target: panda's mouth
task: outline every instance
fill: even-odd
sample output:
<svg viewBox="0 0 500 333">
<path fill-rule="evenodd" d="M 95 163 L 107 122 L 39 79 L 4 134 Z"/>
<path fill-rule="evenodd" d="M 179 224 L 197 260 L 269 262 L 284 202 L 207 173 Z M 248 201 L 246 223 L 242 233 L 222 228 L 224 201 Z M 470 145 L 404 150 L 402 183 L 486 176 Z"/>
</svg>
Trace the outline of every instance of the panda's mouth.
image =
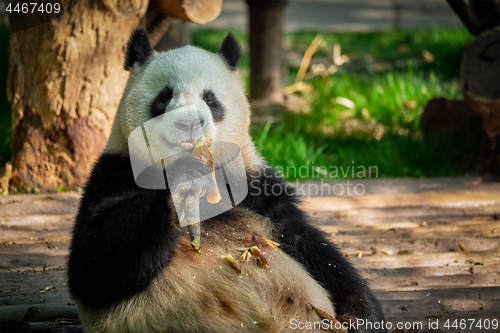
<svg viewBox="0 0 500 333">
<path fill-rule="evenodd" d="M 200 138 L 193 138 L 191 137 L 186 139 L 173 142 L 169 140 L 165 137 L 163 137 L 163 141 L 171 147 L 175 149 L 182 150 L 186 150 L 193 149 L 194 147 L 194 143 Z"/>
</svg>

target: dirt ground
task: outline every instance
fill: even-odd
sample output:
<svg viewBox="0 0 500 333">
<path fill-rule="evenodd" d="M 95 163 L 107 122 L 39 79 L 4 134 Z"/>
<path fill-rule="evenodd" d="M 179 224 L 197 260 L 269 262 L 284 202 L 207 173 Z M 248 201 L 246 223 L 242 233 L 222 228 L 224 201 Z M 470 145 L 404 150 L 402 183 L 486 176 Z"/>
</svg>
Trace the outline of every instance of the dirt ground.
<svg viewBox="0 0 500 333">
<path fill-rule="evenodd" d="M 333 188 L 339 193 L 340 186 L 346 186 L 346 180 L 333 183 L 309 182 L 299 184 L 298 189 L 304 197 L 302 206 L 310 215 L 316 225 L 329 234 L 331 238 L 354 263 L 381 301 L 387 320 L 393 323 L 423 323 L 417 332 L 475 332 L 479 330 L 447 329 L 443 327 L 447 320 L 463 319 L 480 320 L 500 320 L 500 183 L 482 183 L 480 179 L 456 178 L 438 179 L 381 179 L 350 182 L 358 185 L 358 194 L 363 187 L 364 195 L 334 195 Z M 0 198 L 0 322 L 7 320 L 1 316 L 11 305 L 42 304 L 72 304 L 66 287 L 65 268 L 72 227 L 80 196 L 77 192 L 46 195 L 13 195 Z M 428 326 L 437 320 L 440 326 L 437 331 Z M 487 332 L 500 332 L 490 328 Z"/>
</svg>

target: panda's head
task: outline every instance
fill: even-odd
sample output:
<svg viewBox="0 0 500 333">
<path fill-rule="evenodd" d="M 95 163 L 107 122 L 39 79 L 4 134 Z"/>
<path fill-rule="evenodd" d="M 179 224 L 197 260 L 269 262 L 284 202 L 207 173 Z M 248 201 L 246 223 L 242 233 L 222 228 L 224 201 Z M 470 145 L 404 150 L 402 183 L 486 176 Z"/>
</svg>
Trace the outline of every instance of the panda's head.
<svg viewBox="0 0 500 333">
<path fill-rule="evenodd" d="M 137 128 L 147 123 L 146 130 L 151 154 L 155 155 L 155 159 L 180 154 L 188 149 L 183 143 L 208 135 L 216 142 L 227 142 L 236 144 L 240 147 L 247 170 L 261 166 L 262 162 L 249 135 L 250 109 L 237 67 L 241 54 L 239 45 L 231 33 L 223 41 L 219 52 L 215 54 L 194 46 L 188 46 L 163 52 L 157 52 L 151 49 L 146 31 L 137 28 L 133 33 L 127 45 L 125 67 L 130 73 L 129 78 L 117 111 L 110 138 L 104 152 L 124 154 L 147 154 L 139 150 L 129 151 L 128 140 L 131 133 Z"/>
</svg>

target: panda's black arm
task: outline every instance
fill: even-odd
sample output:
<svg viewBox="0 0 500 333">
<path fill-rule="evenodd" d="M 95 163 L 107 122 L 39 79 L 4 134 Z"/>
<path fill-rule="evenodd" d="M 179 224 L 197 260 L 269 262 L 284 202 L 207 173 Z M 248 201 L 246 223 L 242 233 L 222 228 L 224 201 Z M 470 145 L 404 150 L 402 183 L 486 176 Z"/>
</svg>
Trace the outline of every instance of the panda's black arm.
<svg viewBox="0 0 500 333">
<path fill-rule="evenodd" d="M 85 306 L 89 308 L 100 308 L 119 302 L 132 296 L 145 289 L 164 267 L 170 257 L 170 253 L 176 245 L 179 232 L 168 220 L 171 211 L 168 205 L 169 190 L 148 190 L 137 187 L 134 180 L 129 159 L 118 155 L 103 154 L 96 164 L 87 183 L 81 202 L 74 229 L 68 265 L 69 288 L 72 295 Z"/>
<path fill-rule="evenodd" d="M 275 225 L 278 242 L 282 245 L 283 250 L 302 264 L 315 279 L 331 294 L 339 319 L 347 320 L 361 318 L 380 323 L 384 318 L 381 308 L 376 298 L 353 266 L 332 243 L 328 241 L 325 234 L 311 225 L 304 212 L 297 207 L 297 199 L 292 188 L 288 186 L 275 174 L 274 170 L 268 168 L 256 178 L 249 178 L 249 192 L 242 205 L 270 219 Z"/>
</svg>

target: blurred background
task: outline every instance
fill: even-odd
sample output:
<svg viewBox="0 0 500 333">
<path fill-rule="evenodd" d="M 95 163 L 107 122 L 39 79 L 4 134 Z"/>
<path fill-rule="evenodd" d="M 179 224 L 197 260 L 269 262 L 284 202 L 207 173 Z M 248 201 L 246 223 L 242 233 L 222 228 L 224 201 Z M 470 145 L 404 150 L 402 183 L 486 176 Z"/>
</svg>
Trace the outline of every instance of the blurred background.
<svg viewBox="0 0 500 333">
<path fill-rule="evenodd" d="M 124 44 L 133 28 L 141 26 L 148 30 L 152 46 L 161 51 L 191 43 L 217 53 L 226 34 L 231 31 L 242 44 L 243 56 L 239 66 L 253 109 L 252 135 L 259 149 L 272 166 L 282 168 L 307 166 L 307 174 L 283 174 L 290 180 L 346 178 L 364 178 L 368 175 L 329 171 L 335 168 L 376 167 L 377 173 L 370 177 L 435 177 L 469 175 L 498 180 L 500 164 L 499 142 L 500 124 L 500 58 L 498 1 L 392 0 L 293 0 L 255 1 L 251 0 L 187 1 L 83 1 L 65 1 L 67 13 L 47 23 L 15 32 L 10 29 L 6 9 L 9 2 L 0 2 L 0 127 L 0 161 L 4 192 L 27 192 L 81 190 L 89 170 L 105 143 L 127 74 L 122 69 Z"/>
</svg>

